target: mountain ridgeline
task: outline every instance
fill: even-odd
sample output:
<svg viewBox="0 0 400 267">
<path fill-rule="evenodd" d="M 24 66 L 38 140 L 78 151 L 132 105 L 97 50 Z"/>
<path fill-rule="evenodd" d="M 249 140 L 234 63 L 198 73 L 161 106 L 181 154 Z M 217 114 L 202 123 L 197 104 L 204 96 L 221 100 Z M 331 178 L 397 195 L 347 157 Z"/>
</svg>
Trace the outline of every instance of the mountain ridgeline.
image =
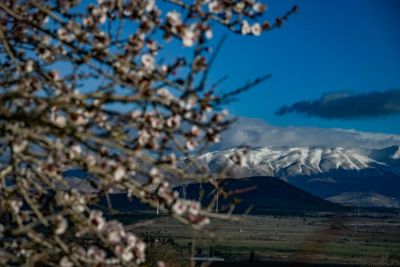
<svg viewBox="0 0 400 267">
<path fill-rule="evenodd" d="M 238 178 L 260 176 L 277 177 L 293 185 L 322 198 L 329 198 L 343 204 L 349 204 L 349 200 L 342 202 L 343 197 L 334 197 L 345 193 L 349 196 L 358 196 L 360 206 L 366 203 L 370 206 L 382 206 L 381 202 L 365 201 L 359 198 L 361 196 L 369 197 L 374 194 L 391 199 L 393 203 L 400 203 L 400 147 L 393 146 L 382 149 L 337 148 L 321 147 L 272 147 L 250 148 L 237 148 L 212 152 L 193 157 L 200 165 L 207 166 L 210 172 L 217 173 L 224 171 L 231 177 Z M 245 154 L 246 160 L 242 166 L 235 165 L 232 159 L 237 152 Z M 190 166 L 189 159 L 182 159 L 181 166 Z M 194 173 L 197 169 L 189 167 Z"/>
</svg>

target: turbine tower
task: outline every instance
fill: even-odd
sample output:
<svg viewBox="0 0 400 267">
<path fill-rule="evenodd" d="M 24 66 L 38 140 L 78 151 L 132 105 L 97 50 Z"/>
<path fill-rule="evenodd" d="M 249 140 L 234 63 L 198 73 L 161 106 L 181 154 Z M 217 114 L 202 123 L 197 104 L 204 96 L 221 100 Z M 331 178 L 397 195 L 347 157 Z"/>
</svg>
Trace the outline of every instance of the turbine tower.
<svg viewBox="0 0 400 267">
<path fill-rule="evenodd" d="M 216 188 L 207 195 L 207 197 L 208 197 L 214 194 L 214 193 L 218 194 L 216 196 L 216 201 L 215 212 L 218 213 L 219 209 L 219 189 L 218 187 Z"/>
<path fill-rule="evenodd" d="M 187 197 L 187 186 L 191 183 L 187 183 L 182 185 L 180 190 L 180 194 L 183 199 L 186 199 Z"/>
</svg>

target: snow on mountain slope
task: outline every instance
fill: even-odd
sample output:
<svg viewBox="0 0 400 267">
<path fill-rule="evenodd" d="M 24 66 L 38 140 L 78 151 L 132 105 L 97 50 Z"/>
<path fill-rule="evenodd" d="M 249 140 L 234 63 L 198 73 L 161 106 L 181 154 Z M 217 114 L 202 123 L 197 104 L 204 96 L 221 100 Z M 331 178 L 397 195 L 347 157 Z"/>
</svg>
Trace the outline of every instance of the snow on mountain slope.
<svg viewBox="0 0 400 267">
<path fill-rule="evenodd" d="M 374 149 L 370 150 L 365 153 L 369 157 L 374 159 L 378 161 L 386 163 L 388 165 L 391 172 L 395 173 L 400 176 L 400 146 L 391 146 L 386 148 L 378 149 Z"/>
<path fill-rule="evenodd" d="M 345 192 L 345 193 L 327 198 L 329 201 L 347 206 L 360 207 L 375 207 L 396 208 L 400 208 L 400 202 L 398 199 L 375 193 L 376 192 Z"/>
<path fill-rule="evenodd" d="M 379 166 L 385 166 L 385 163 L 380 162 L 365 155 L 364 151 L 356 149 L 343 148 L 313 147 L 264 147 L 255 149 L 238 148 L 208 153 L 195 157 L 196 161 L 207 166 L 211 172 L 220 172 L 225 169 L 229 169 L 229 175 L 236 177 L 241 177 L 259 175 L 282 177 L 286 177 L 304 175 L 313 175 L 321 173 L 326 173 L 335 170 L 345 170 L 358 171 L 370 168 L 375 168 Z M 236 166 L 231 158 L 239 151 L 245 153 L 246 157 L 246 162 L 245 166 Z"/>
<path fill-rule="evenodd" d="M 209 169 L 213 173 L 222 173 L 229 178 L 239 178 L 257 176 L 266 176 L 277 177 L 297 187 L 322 198 L 328 198 L 348 192 L 358 192 L 365 193 L 372 192 L 390 198 L 400 199 L 400 159 L 397 158 L 399 147 L 395 146 L 379 149 L 345 148 L 339 147 L 335 148 L 319 147 L 272 147 L 250 148 L 237 148 L 213 152 L 180 160 L 181 168 L 191 168 L 189 163 L 193 160 Z M 234 164 L 234 159 L 239 154 L 245 154 L 245 163 L 241 166 Z M 351 201 L 351 195 L 345 202 Z M 374 201 L 377 198 L 369 198 Z M 367 202 L 372 205 L 372 201 Z M 377 205 L 382 205 L 375 201 Z"/>
<path fill-rule="evenodd" d="M 398 147 L 397 151 L 392 155 L 392 159 L 400 159 L 400 147 Z"/>
</svg>

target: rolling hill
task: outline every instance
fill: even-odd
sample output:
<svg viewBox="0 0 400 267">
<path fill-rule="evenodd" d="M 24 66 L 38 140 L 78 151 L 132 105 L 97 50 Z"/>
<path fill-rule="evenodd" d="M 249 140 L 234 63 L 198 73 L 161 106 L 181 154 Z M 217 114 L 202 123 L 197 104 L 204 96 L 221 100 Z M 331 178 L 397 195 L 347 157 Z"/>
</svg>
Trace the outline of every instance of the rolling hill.
<svg viewBox="0 0 400 267">
<path fill-rule="evenodd" d="M 312 195 L 279 179 L 271 177 L 252 177 L 244 179 L 225 179 L 220 186 L 227 192 L 233 194 L 226 198 L 219 196 L 219 212 L 226 212 L 232 203 L 236 203 L 236 207 L 234 213 L 242 214 L 249 209 L 251 214 L 265 214 L 272 210 L 287 211 L 328 211 L 335 212 L 349 210 L 347 208 Z M 200 200 L 205 207 L 210 203 L 215 194 L 214 187 L 208 183 L 198 184 L 200 183 L 193 183 L 185 186 L 174 187 L 174 191 L 180 192 L 182 198 L 183 196 L 183 189 L 186 188 L 186 199 Z M 111 202 L 113 209 L 124 212 L 152 209 L 135 199 L 128 199 L 127 194 L 110 194 Z M 105 207 L 108 205 L 104 197 L 100 201 L 101 206 Z M 201 191 L 205 192 L 202 195 Z"/>
</svg>

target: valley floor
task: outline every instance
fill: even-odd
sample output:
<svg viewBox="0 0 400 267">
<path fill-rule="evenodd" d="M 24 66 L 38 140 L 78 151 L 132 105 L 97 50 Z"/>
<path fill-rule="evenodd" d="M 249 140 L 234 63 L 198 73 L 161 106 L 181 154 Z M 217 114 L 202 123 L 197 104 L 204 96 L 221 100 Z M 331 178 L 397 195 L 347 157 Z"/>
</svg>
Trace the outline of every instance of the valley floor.
<svg viewBox="0 0 400 267">
<path fill-rule="evenodd" d="M 384 213 L 354 214 L 310 214 L 302 216 L 281 216 L 277 215 L 263 216 L 237 216 L 238 221 L 215 221 L 203 232 L 196 232 L 163 215 L 156 216 L 146 215 L 153 218 L 149 221 L 138 220 L 139 215 L 124 215 L 122 219 L 137 233 L 146 238 L 157 236 L 160 242 L 170 242 L 179 253 L 189 255 L 193 244 L 198 257 L 216 257 L 220 259 L 224 259 L 225 263 L 215 263 L 210 266 L 229 266 L 225 264 L 236 262 L 240 266 L 245 263 L 249 266 L 263 266 L 262 262 L 270 262 L 274 266 L 288 266 L 284 263 L 316 263 L 322 266 L 331 266 L 355 264 L 357 266 L 400 266 L 400 215 L 395 213 L 388 214 Z"/>
</svg>

